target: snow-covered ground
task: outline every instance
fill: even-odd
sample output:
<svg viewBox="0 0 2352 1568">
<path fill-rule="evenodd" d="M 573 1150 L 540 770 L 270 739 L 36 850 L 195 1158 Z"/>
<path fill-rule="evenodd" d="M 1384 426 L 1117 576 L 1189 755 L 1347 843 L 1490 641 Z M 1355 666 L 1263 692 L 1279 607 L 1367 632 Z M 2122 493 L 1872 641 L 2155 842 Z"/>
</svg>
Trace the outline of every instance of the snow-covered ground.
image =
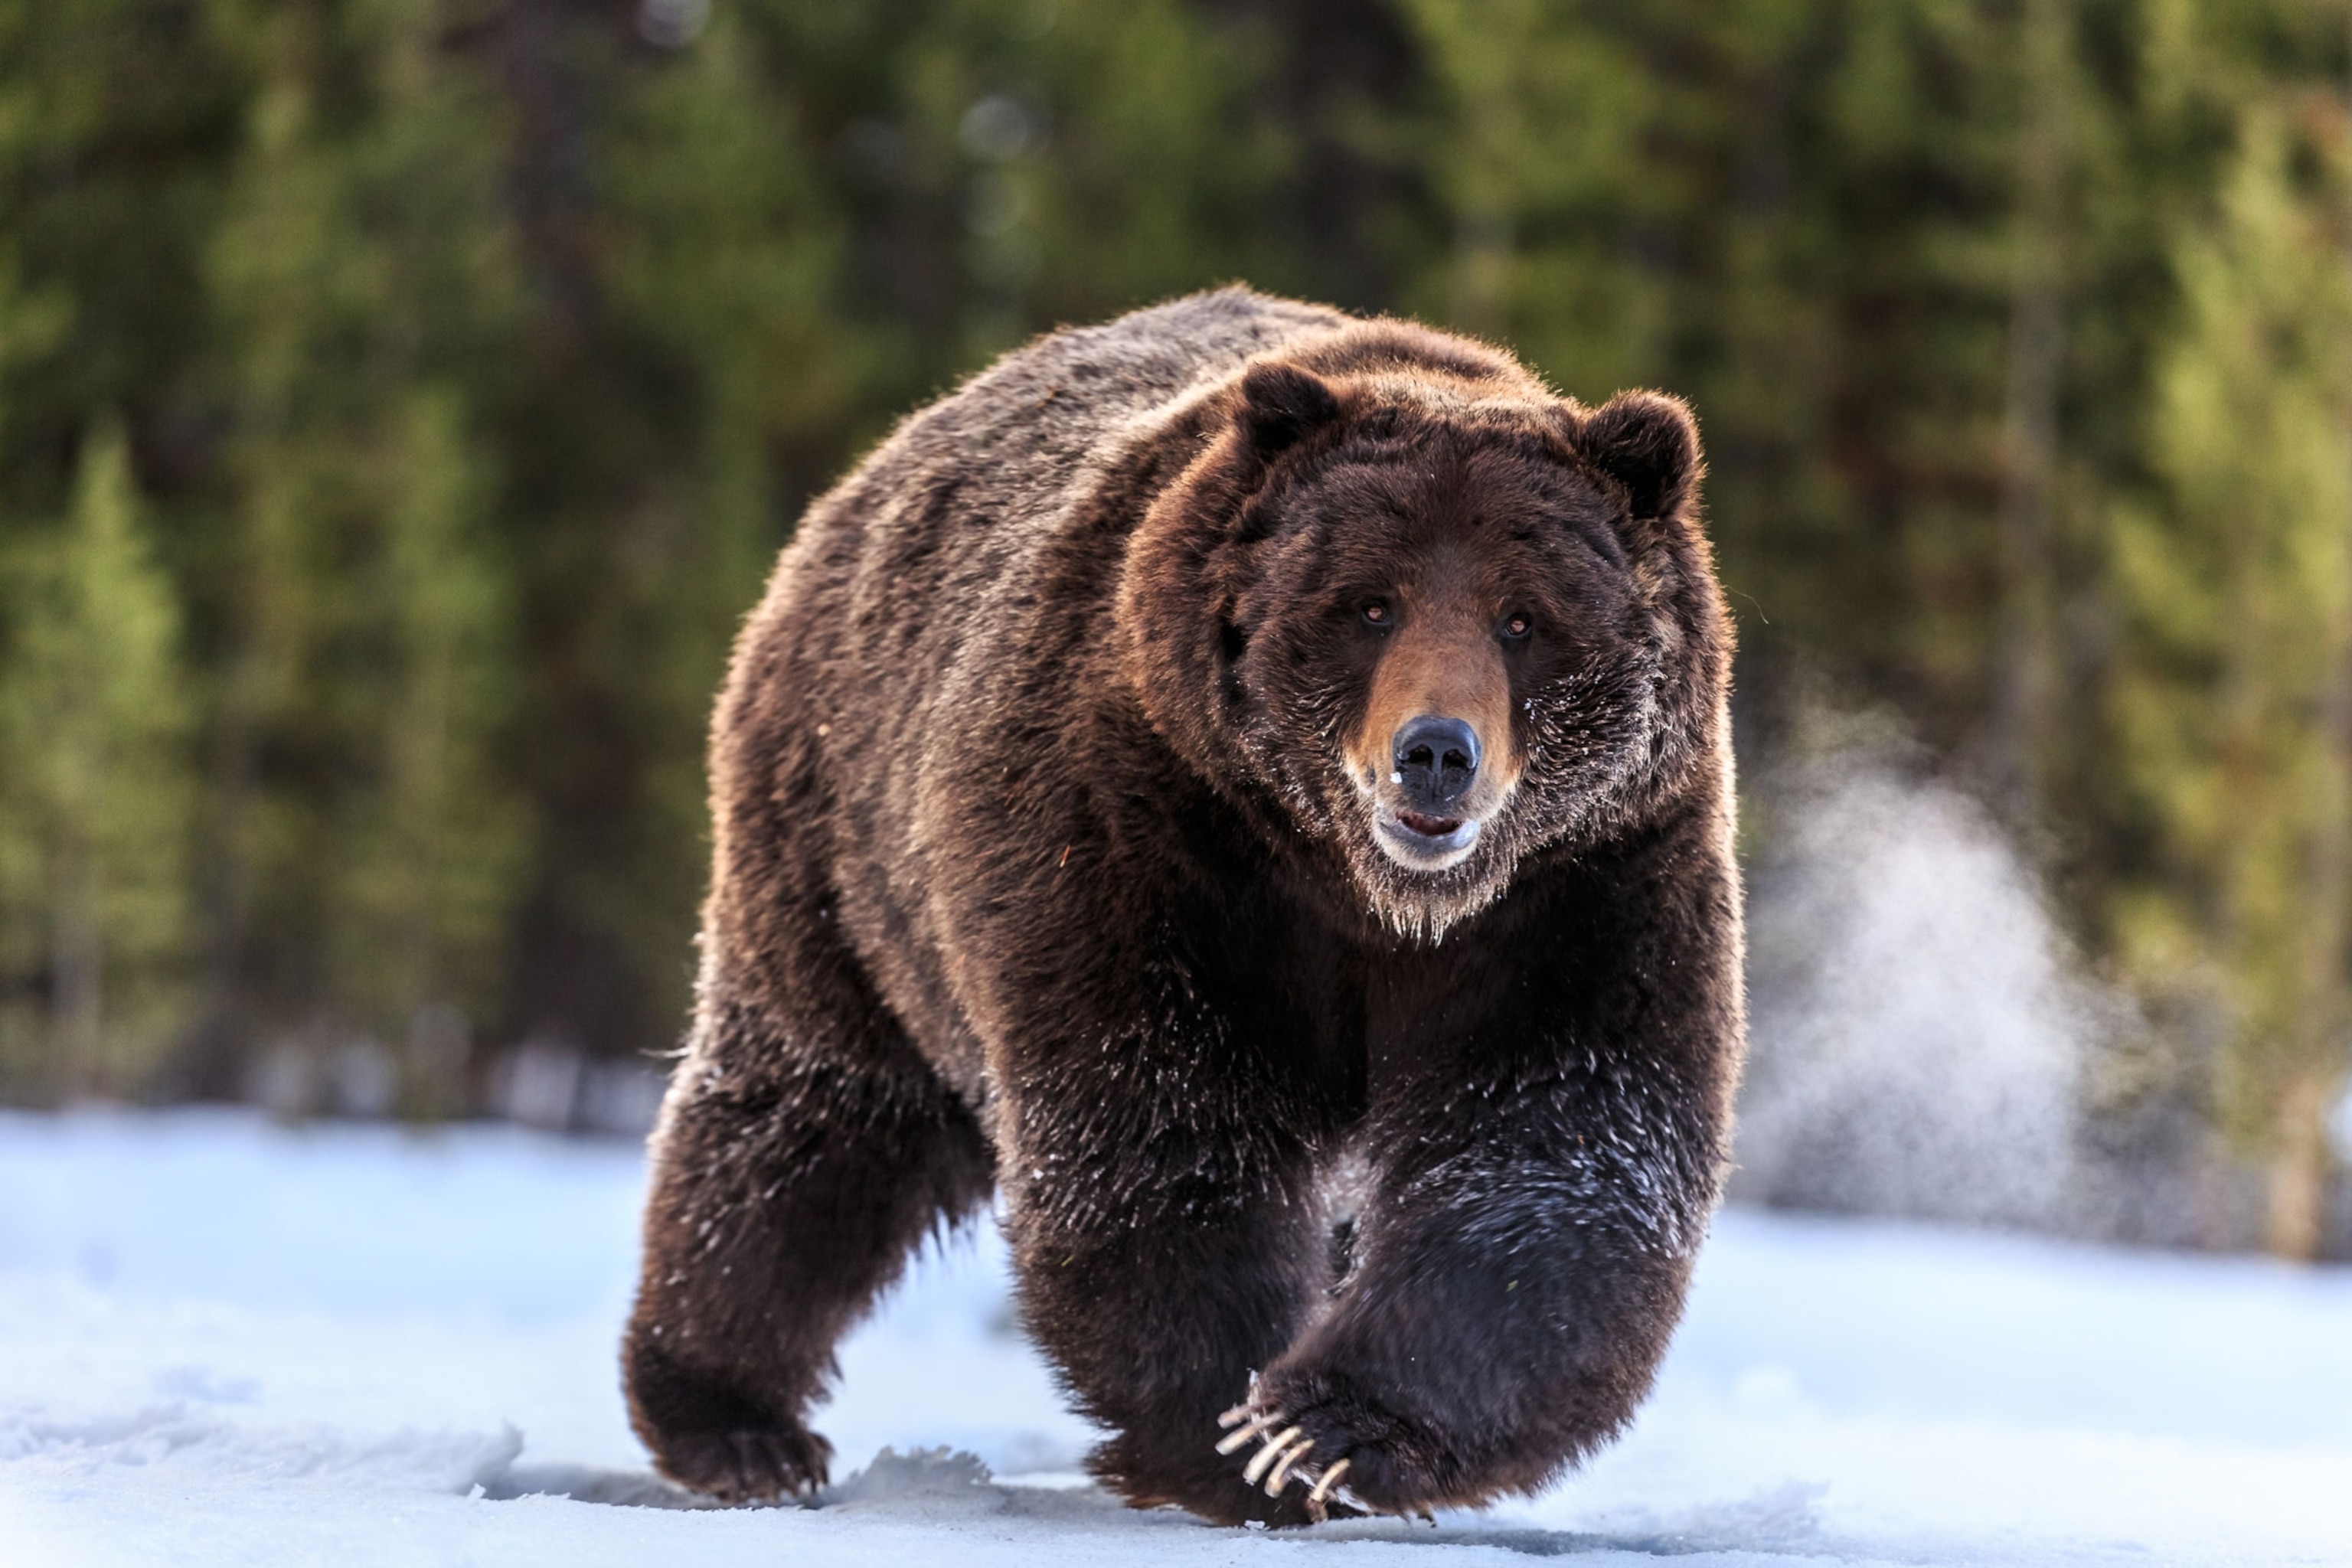
<svg viewBox="0 0 2352 1568">
<path fill-rule="evenodd" d="M 823 1416 L 843 1479 L 822 1509 L 689 1510 L 648 1475 L 615 1391 L 614 1344 L 629 1287 L 641 1164 L 634 1151 L 474 1127 L 428 1134 L 344 1125 L 281 1130 L 237 1112 L 0 1114 L 0 1563 L 14 1568 L 113 1563 L 739 1564 L 1343 1561 L 1442 1564 L 1572 1554 L 1598 1563 L 1670 1553 L 1727 1563 L 2352 1563 L 2352 1277 L 2247 1261 L 2120 1254 L 1964 1233 L 1731 1212 L 1721 1217 L 1661 1388 L 1628 1437 L 1549 1497 L 1423 1525 L 1364 1520 L 1292 1536 L 1216 1530 L 1176 1513 L 1122 1510 L 1072 1473 L 1088 1438 L 1008 1319 L 1001 1249 L 986 1236 L 930 1258 L 844 1352 L 841 1393 Z"/>
</svg>

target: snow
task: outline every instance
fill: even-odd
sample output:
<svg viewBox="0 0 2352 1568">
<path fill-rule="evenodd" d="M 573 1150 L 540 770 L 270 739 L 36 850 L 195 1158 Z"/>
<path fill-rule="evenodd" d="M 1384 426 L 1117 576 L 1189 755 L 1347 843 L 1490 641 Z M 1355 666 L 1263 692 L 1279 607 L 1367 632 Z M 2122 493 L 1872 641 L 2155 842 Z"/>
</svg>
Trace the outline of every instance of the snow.
<svg viewBox="0 0 2352 1568">
<path fill-rule="evenodd" d="M 2251 1260 L 2130 1254 L 1969 1232 L 1731 1211 L 1720 1218 L 1659 1391 L 1623 1441 L 1545 1498 L 1422 1525 L 1376 1519 L 1288 1536 L 1214 1529 L 1178 1513 L 1124 1510 L 1075 1473 L 1088 1437 L 1009 1320 L 1002 1247 L 985 1232 L 931 1255 L 844 1352 L 840 1395 L 821 1416 L 843 1478 L 822 1509 L 699 1510 L 653 1479 L 622 1414 L 614 1352 L 630 1282 L 642 1164 L 635 1150 L 474 1126 L 427 1133 L 351 1124 L 284 1129 L 243 1113 L 79 1111 L 55 1117 L 0 1112 L 0 1563 L 14 1568 L 121 1564 L 913 1563 L 1498 1563 L 1570 1553 L 1599 1565 L 1665 1553 L 1719 1563 L 2282 1563 L 2352 1562 L 2352 1278 Z"/>
</svg>

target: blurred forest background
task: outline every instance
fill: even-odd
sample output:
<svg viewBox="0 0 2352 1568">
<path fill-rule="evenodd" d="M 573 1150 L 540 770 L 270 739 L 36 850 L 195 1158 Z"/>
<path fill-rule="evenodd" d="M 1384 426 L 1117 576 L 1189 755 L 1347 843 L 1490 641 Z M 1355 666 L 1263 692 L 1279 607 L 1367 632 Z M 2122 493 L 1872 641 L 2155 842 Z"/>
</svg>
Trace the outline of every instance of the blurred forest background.
<svg viewBox="0 0 2352 1568">
<path fill-rule="evenodd" d="M 578 1063 L 643 1058 L 680 1030 L 705 855 L 701 734 L 730 639 L 800 508 L 906 409 L 1033 332 L 1228 279 L 1495 336 L 1579 397 L 1657 384 L 1695 402 L 1710 447 L 1712 524 L 1742 624 L 1742 742 L 1754 755 L 1800 752 L 1817 707 L 1893 712 L 1932 773 L 1961 782 L 2029 856 L 2066 940 L 2139 1020 L 2080 1087 L 2110 1122 L 2240 1184 L 2246 1224 L 2147 1235 L 2335 1251 L 2343 1179 L 2329 1144 L 2352 1005 L 2352 7 L 2275 0 L 0 0 L 0 1099 L 257 1097 L 288 1110 L 461 1115 L 537 1061 L 576 1121 Z"/>
</svg>

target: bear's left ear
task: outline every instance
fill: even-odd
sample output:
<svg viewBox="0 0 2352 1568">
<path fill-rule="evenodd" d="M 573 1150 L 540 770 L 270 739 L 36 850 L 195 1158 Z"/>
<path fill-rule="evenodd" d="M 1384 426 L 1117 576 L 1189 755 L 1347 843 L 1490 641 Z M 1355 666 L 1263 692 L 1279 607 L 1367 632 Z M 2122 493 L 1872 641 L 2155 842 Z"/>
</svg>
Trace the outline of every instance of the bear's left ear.
<svg viewBox="0 0 2352 1568">
<path fill-rule="evenodd" d="M 1238 419 L 1253 448 L 1262 458 L 1272 458 L 1339 415 L 1339 403 L 1329 385 L 1308 371 L 1286 363 L 1266 363 L 1252 366 L 1241 383 L 1242 404 Z"/>
<path fill-rule="evenodd" d="M 1688 500 L 1701 474 L 1700 447 L 1695 420 L 1687 405 L 1677 398 L 1653 392 L 1622 393 L 1578 422 L 1573 444 L 1582 458 L 1625 487 L 1634 519 L 1671 516 Z"/>
</svg>

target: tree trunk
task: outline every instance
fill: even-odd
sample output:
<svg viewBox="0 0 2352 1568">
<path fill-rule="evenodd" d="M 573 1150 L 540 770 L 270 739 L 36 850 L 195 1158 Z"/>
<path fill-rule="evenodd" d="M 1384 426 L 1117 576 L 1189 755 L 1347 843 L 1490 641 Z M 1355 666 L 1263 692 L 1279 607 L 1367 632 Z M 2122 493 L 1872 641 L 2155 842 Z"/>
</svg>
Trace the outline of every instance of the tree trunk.
<svg viewBox="0 0 2352 1568">
<path fill-rule="evenodd" d="M 2014 822 L 2029 822 L 2038 809 L 2045 756 L 2053 729 L 2056 659 L 2053 613 L 2058 474 L 2058 403 L 2063 352 L 2062 228 L 2065 153 L 2064 113 L 2072 16 L 2069 0 L 2027 0 L 2021 24 L 2021 105 L 2002 486 L 1999 527 L 2000 605 L 1994 628 L 1990 778 L 1995 801 Z"/>
<path fill-rule="evenodd" d="M 2305 1076 L 2292 1083 L 2279 1103 L 2275 1147 L 2267 1171 L 2265 1246 L 2273 1256 L 2294 1261 L 2315 1261 L 2319 1256 L 2324 1237 L 2329 1152 L 2323 1125 L 2327 1097 L 2318 1076 Z"/>
</svg>

